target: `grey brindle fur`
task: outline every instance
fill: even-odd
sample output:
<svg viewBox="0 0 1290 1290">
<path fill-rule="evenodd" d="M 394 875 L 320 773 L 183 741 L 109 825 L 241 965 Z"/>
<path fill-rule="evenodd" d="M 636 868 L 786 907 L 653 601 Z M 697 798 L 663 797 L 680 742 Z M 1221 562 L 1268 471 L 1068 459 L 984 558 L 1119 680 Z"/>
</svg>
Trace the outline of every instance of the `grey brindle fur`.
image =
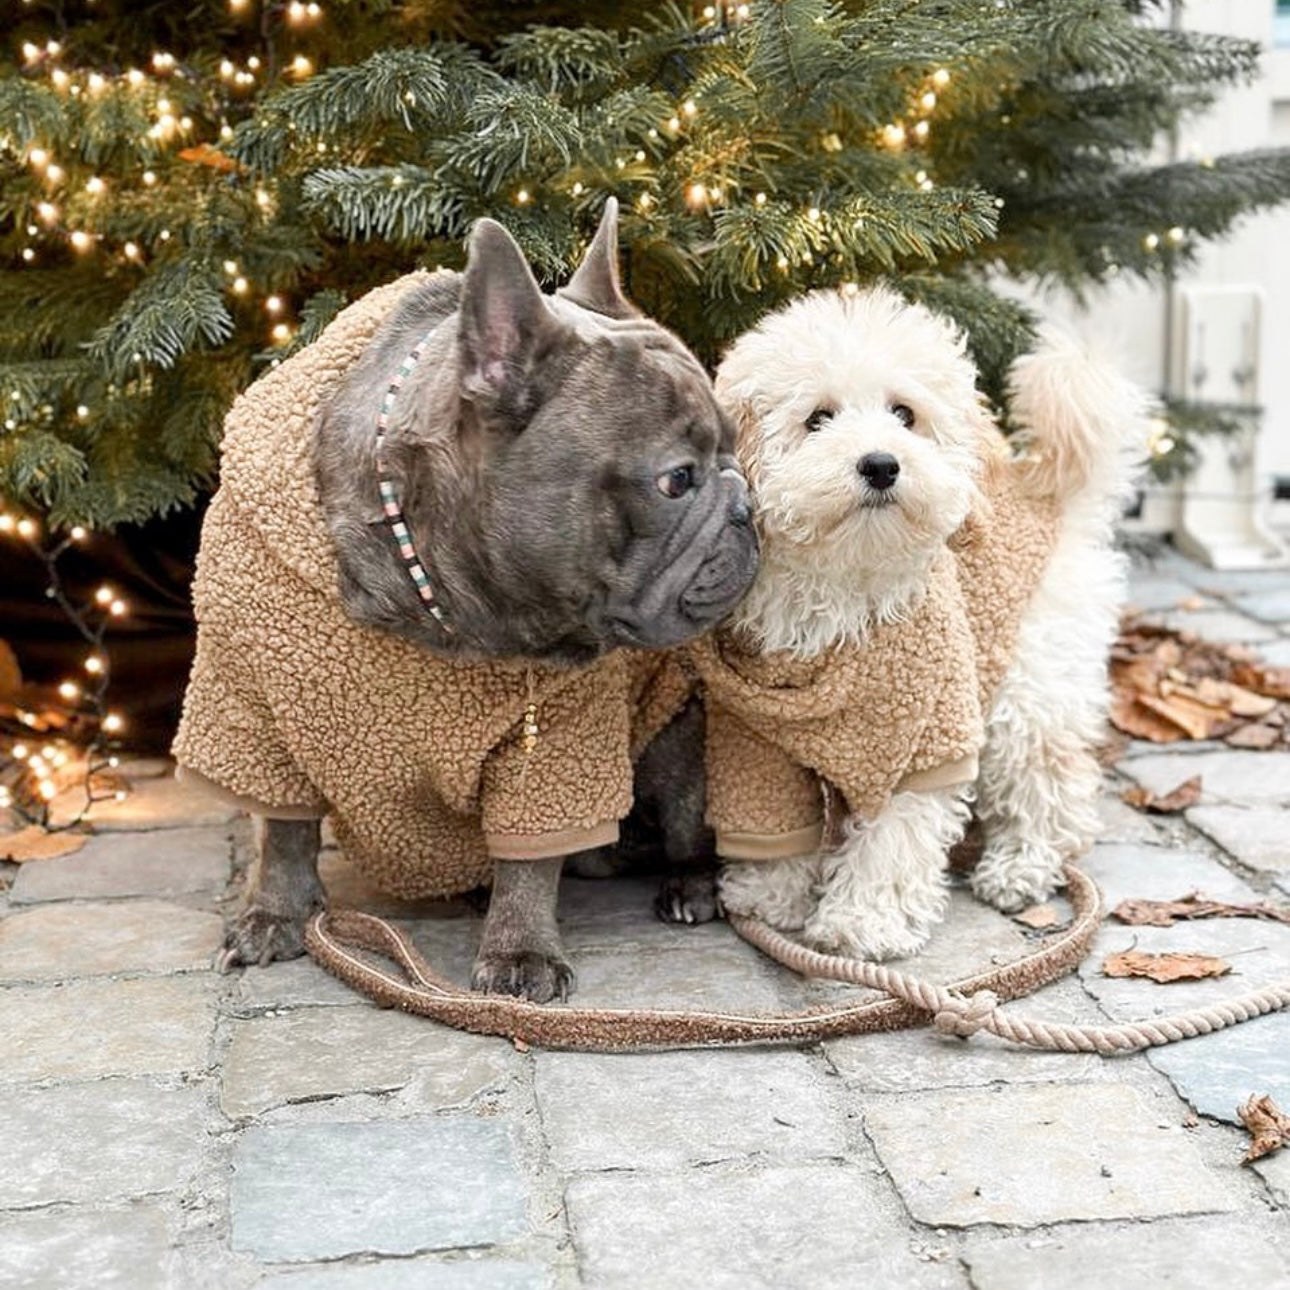
<svg viewBox="0 0 1290 1290">
<path fill-rule="evenodd" d="M 733 458 L 733 427 L 717 406 L 703 368 L 675 337 L 637 312 L 620 291 L 616 261 L 616 208 L 611 199 L 583 265 L 557 296 L 543 297 L 517 246 L 498 224 L 481 219 L 472 232 L 466 271 L 434 276 L 405 296 L 319 414 L 314 443 L 320 498 L 340 558 L 342 603 L 356 622 L 405 636 L 432 651 L 471 658 L 526 657 L 559 665 L 584 665 L 617 646 L 661 647 L 690 639 L 718 621 L 742 595 L 755 572 L 756 552 L 746 486 Z M 566 996 L 573 977 L 560 945 L 554 909 L 562 860 L 494 862 L 493 889 L 473 978 L 476 987 L 542 1000 Z M 221 963 L 264 962 L 300 953 L 303 923 L 324 898 L 316 873 L 317 824 L 277 820 L 266 822 L 246 907 L 230 929 Z M 452 631 L 437 624 L 420 602 L 380 513 L 374 456 L 375 413 L 392 374 L 423 334 L 435 329 L 424 356 L 402 388 L 386 444 L 408 523 Z M 694 484 L 680 496 L 666 496 L 663 485 L 689 466 Z"/>
</svg>

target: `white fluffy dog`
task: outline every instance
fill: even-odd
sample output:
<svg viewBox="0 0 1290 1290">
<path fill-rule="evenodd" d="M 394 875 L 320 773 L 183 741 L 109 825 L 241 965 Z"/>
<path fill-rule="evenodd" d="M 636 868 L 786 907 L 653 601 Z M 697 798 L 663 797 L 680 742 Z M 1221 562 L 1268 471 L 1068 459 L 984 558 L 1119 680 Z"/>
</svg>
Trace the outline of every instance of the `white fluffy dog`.
<svg viewBox="0 0 1290 1290">
<path fill-rule="evenodd" d="M 862 646 L 876 626 L 901 622 L 920 601 L 932 563 L 981 500 L 980 481 L 988 470 L 1008 471 L 1019 494 L 1059 509 L 1054 548 L 1022 613 L 1011 660 L 982 713 L 985 735 L 975 783 L 925 791 L 897 791 L 872 819 L 853 815 L 817 855 L 724 865 L 720 890 L 727 909 L 763 917 L 823 950 L 879 959 L 920 950 L 947 908 L 946 851 L 963 836 L 974 802 L 986 842 L 971 885 L 979 897 L 1008 912 L 1045 898 L 1060 884 L 1062 862 L 1090 845 L 1097 831 L 1100 772 L 1092 750 L 1102 735 L 1107 698 L 1106 659 L 1122 597 L 1124 561 L 1110 546 L 1111 531 L 1145 441 L 1149 403 L 1142 392 L 1065 340 L 1048 338 L 1040 351 L 1018 361 L 1011 372 L 1011 410 L 1021 429 L 1008 453 L 983 403 L 963 339 L 950 322 L 884 288 L 849 296 L 819 291 L 785 307 L 738 341 L 718 371 L 717 393 L 740 427 L 740 455 L 753 489 L 763 546 L 760 573 L 734 620 L 733 631 L 757 650 L 815 659 L 841 643 Z"/>
</svg>

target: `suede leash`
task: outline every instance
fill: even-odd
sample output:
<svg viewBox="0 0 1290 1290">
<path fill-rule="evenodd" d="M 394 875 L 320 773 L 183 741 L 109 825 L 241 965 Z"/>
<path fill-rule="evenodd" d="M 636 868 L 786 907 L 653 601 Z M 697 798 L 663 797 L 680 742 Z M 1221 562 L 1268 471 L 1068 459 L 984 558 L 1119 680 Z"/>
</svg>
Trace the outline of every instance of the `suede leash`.
<svg viewBox="0 0 1290 1290">
<path fill-rule="evenodd" d="M 1095 882 L 1071 863 L 1065 870 L 1074 916 L 1071 926 L 1052 941 L 1017 961 L 941 986 L 872 962 L 815 953 L 757 920 L 735 916 L 728 921 L 740 936 L 781 964 L 800 974 L 851 983 L 883 992 L 889 997 L 773 1014 L 698 1010 L 592 1008 L 533 1003 L 513 997 L 473 992 L 439 975 L 403 932 L 385 920 L 353 910 L 323 911 L 310 920 L 304 937 L 307 950 L 322 967 L 381 1006 L 397 1008 L 475 1033 L 504 1036 L 527 1045 L 583 1051 L 634 1051 L 726 1045 L 803 1042 L 931 1024 L 942 1032 L 967 1037 L 981 1029 L 1014 1043 L 1045 1050 L 1116 1055 L 1204 1034 L 1290 1006 L 1290 981 L 1215 1005 L 1150 1021 L 1111 1026 L 1079 1026 L 1014 1017 L 999 1008 L 1000 1002 L 1021 997 L 1073 970 L 1084 957 L 1100 923 L 1102 901 Z"/>
</svg>

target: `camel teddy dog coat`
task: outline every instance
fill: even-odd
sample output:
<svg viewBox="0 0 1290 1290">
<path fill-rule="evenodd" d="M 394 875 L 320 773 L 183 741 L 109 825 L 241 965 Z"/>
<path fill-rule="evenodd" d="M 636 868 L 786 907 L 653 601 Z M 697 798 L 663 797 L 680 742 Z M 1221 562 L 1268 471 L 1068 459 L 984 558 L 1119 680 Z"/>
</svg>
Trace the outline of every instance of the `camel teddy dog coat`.
<svg viewBox="0 0 1290 1290">
<path fill-rule="evenodd" d="M 716 833 L 719 856 L 742 861 L 800 857 L 836 840 L 837 827 L 846 814 L 873 819 L 896 792 L 949 787 L 974 781 L 992 695 L 1010 663 L 1022 615 L 1055 541 L 1058 516 L 1053 505 L 1023 496 L 1010 479 L 1003 437 L 992 431 L 979 502 L 932 566 L 925 594 L 902 621 L 875 626 L 863 644 L 838 645 L 815 659 L 749 651 L 730 630 L 692 644 L 690 654 L 704 686 L 707 714 L 708 819 Z"/>
<path fill-rule="evenodd" d="M 371 292 L 342 312 L 319 339 L 249 387 L 230 410 L 222 450 L 221 483 L 206 516 L 193 591 L 198 627 L 197 650 L 174 750 L 182 775 L 204 779 L 254 813 L 289 819 L 329 816 L 346 854 L 383 889 L 406 898 L 459 893 L 490 880 L 490 859 L 541 859 L 612 843 L 631 804 L 631 755 L 684 701 L 687 682 L 667 656 L 616 650 L 587 667 L 564 669 L 521 661 L 463 661 L 440 657 L 404 639 L 354 624 L 339 598 L 337 562 L 316 489 L 310 454 L 314 414 L 408 287 L 426 278 L 418 272 Z"/>
</svg>

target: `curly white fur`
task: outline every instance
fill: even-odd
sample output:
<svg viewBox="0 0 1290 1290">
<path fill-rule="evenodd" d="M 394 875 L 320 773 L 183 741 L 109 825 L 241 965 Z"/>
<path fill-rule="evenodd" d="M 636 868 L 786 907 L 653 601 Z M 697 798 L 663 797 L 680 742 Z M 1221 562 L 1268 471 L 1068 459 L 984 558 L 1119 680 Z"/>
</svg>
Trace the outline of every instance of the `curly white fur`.
<svg viewBox="0 0 1290 1290">
<path fill-rule="evenodd" d="M 919 600 L 932 559 L 963 521 L 975 499 L 983 432 L 990 426 L 963 339 L 949 322 L 883 288 L 849 298 L 817 292 L 773 315 L 737 342 L 717 374 L 718 393 L 740 427 L 740 455 L 753 487 L 763 546 L 759 575 L 735 619 L 763 649 L 813 657 L 838 642 L 863 642 L 873 625 L 900 620 Z M 1015 470 L 1033 496 L 1060 498 L 1063 510 L 1056 548 L 1021 623 L 1016 656 L 991 705 L 975 796 L 987 846 L 972 881 L 977 894 L 1003 910 L 1016 909 L 1048 895 L 1059 884 L 1061 861 L 1087 847 L 1095 834 L 1100 774 L 1091 750 L 1100 736 L 1107 698 L 1105 661 L 1123 591 L 1124 564 L 1110 548 L 1111 528 L 1141 453 L 1149 405 L 1143 393 L 1068 340 L 1050 335 L 1041 350 L 1018 361 L 1011 374 L 1013 412 L 1022 425 Z M 728 907 L 803 934 L 817 948 L 869 957 L 902 956 L 918 951 L 945 911 L 944 863 L 969 820 L 968 792 L 899 793 L 876 820 L 851 819 L 836 850 L 795 860 L 725 866 L 721 896 Z M 900 472 L 891 488 L 877 489 L 861 475 L 861 459 L 879 452 L 896 458 Z M 817 408 L 832 414 L 807 428 Z"/>
</svg>

